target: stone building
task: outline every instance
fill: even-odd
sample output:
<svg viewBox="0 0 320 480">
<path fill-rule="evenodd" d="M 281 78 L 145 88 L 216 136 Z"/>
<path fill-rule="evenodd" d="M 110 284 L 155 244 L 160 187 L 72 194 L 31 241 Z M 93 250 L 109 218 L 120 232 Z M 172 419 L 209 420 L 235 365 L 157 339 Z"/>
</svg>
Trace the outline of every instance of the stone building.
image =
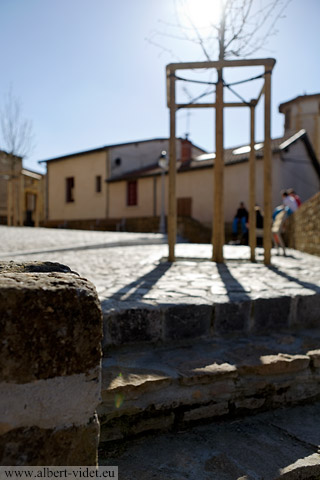
<svg viewBox="0 0 320 480">
<path fill-rule="evenodd" d="M 279 105 L 279 112 L 284 114 L 285 118 L 285 125 L 284 123 L 285 134 L 292 134 L 302 129 L 306 130 L 313 147 L 318 160 L 320 163 L 320 92 L 319 94 L 305 95 L 299 96 L 293 99 Z"/>
<path fill-rule="evenodd" d="M 0 223 L 11 225 L 26 225 L 31 226 L 40 224 L 44 217 L 44 199 L 45 195 L 44 190 L 45 186 L 44 175 L 32 171 L 28 169 L 23 168 L 21 157 L 11 155 L 4 151 L 0 151 Z"/>
</svg>

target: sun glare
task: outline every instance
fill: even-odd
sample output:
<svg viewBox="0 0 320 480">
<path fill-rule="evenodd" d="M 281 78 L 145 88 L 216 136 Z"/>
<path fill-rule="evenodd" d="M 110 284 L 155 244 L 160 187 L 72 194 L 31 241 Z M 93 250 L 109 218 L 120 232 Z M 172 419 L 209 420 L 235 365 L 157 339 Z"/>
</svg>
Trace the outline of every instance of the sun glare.
<svg viewBox="0 0 320 480">
<path fill-rule="evenodd" d="M 204 28 L 219 22 L 222 5 L 222 0 L 180 0 L 180 11 L 182 15 L 191 20 L 194 25 L 198 28 Z"/>
</svg>

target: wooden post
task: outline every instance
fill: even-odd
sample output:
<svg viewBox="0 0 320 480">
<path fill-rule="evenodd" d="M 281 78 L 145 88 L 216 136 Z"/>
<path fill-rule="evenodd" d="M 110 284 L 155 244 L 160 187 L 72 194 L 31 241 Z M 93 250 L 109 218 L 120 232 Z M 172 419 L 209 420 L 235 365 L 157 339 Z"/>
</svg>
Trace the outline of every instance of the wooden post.
<svg viewBox="0 0 320 480">
<path fill-rule="evenodd" d="M 255 161 L 255 103 L 251 101 L 250 108 L 250 146 L 249 169 L 249 234 L 250 258 L 253 263 L 255 260 L 256 236 L 256 224 L 255 201 L 255 175 L 256 177 Z"/>
<path fill-rule="evenodd" d="M 169 153 L 169 191 L 168 214 L 168 244 L 169 250 L 168 259 L 171 263 L 175 261 L 175 248 L 177 224 L 176 189 L 176 135 L 175 114 L 176 110 L 175 95 L 175 83 L 174 70 L 168 69 L 169 79 L 169 93 L 170 115 L 170 130 Z"/>
<path fill-rule="evenodd" d="M 264 151 L 264 242 L 264 265 L 270 265 L 271 261 L 271 252 L 272 240 L 271 236 L 272 216 L 271 194 L 272 174 L 272 165 L 271 161 L 272 157 L 271 148 L 271 73 L 266 66 L 265 69 L 265 89 L 264 93 L 265 97 L 265 123 L 264 128 L 265 128 Z"/>
<path fill-rule="evenodd" d="M 213 221 L 213 230 L 212 237 L 213 251 L 212 260 L 216 262 L 223 263 L 224 227 L 224 210 L 223 206 L 224 198 L 224 160 L 223 137 L 223 88 L 222 71 L 220 69 L 218 81 L 216 88 L 216 132 L 215 136 L 216 140 L 216 154 L 213 172 L 214 176 L 214 198 Z"/>
</svg>

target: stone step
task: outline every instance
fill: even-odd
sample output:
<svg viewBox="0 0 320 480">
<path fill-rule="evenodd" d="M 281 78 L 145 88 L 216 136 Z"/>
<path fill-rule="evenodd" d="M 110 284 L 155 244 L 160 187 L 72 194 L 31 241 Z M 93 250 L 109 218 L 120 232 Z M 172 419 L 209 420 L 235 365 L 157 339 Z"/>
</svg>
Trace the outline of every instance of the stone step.
<svg viewBox="0 0 320 480">
<path fill-rule="evenodd" d="M 105 444 L 100 448 L 99 465 L 118 465 L 120 480 L 181 480 L 189 479 L 206 480 L 210 479 L 225 480 L 315 480 L 320 478 L 320 431 L 317 420 L 320 414 L 320 402 L 312 404 L 288 407 L 236 419 L 218 419 L 211 423 L 173 432 L 145 436 L 125 442 Z"/>
<path fill-rule="evenodd" d="M 232 335 L 265 334 L 275 332 L 293 332 L 300 329 L 319 327 L 320 323 L 320 291 L 310 294 L 310 290 L 305 290 L 303 295 L 292 291 L 290 295 L 271 296 L 263 298 L 252 297 L 240 291 L 226 294 L 217 295 L 214 302 L 197 299 L 190 296 L 187 303 L 175 301 L 173 303 L 159 302 L 153 305 L 141 302 L 137 302 L 133 307 L 132 302 L 101 302 L 104 316 L 104 330 L 103 349 L 106 353 L 110 347 L 115 346 L 139 344 L 165 344 L 193 339 L 224 337 Z"/>
<path fill-rule="evenodd" d="M 267 336 L 248 336 L 226 339 L 221 338 L 200 341 L 182 345 L 158 346 L 128 346 L 116 349 L 103 359 L 102 390 L 102 401 L 98 409 L 98 413 L 101 425 L 101 442 L 118 440 L 149 431 L 168 430 L 182 427 L 191 423 L 210 418 L 231 416 L 271 409 L 314 399 L 320 396 L 320 331 L 311 329 L 294 334 L 274 334 Z"/>
</svg>

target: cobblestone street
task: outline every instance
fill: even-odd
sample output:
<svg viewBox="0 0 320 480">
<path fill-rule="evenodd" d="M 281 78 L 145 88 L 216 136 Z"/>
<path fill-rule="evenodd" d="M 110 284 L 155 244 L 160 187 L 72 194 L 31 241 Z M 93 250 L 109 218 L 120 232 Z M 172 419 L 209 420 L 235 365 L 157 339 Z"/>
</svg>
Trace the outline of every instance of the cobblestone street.
<svg viewBox="0 0 320 480">
<path fill-rule="evenodd" d="M 285 258 L 273 251 L 271 268 L 263 265 L 263 249 L 257 248 L 258 263 L 249 262 L 249 246 L 224 246 L 225 265 L 218 265 L 210 261 L 212 251 L 211 245 L 179 243 L 176 248 L 177 263 L 171 264 L 166 262 L 167 249 L 166 240 L 161 234 L 139 234 L 119 232 L 103 232 L 0 226 L 1 239 L 0 256 L 1 260 L 28 261 L 49 261 L 63 263 L 95 284 L 104 311 L 120 308 L 126 308 L 139 305 L 176 304 L 200 304 L 224 303 L 228 301 L 242 301 L 283 296 L 308 295 L 320 292 L 320 258 L 289 249 Z"/>
</svg>

